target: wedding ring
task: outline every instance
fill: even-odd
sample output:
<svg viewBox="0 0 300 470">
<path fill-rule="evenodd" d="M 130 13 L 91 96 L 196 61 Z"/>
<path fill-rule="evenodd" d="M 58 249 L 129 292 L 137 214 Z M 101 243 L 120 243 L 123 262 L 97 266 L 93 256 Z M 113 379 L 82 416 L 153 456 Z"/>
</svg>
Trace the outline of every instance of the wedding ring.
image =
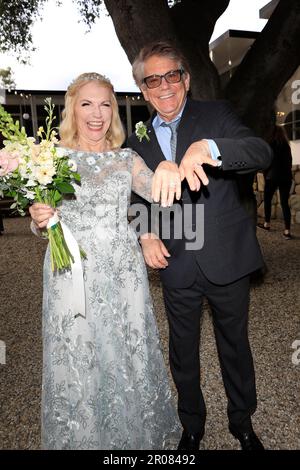
<svg viewBox="0 0 300 470">
<path fill-rule="evenodd" d="M 176 186 L 176 182 L 172 181 L 169 182 L 169 187 L 175 187 Z"/>
</svg>

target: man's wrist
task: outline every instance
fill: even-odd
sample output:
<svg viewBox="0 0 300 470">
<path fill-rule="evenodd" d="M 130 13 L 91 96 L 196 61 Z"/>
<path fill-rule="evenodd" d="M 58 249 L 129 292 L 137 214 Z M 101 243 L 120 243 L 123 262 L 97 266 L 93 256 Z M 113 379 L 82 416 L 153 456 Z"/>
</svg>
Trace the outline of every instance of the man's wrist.
<svg viewBox="0 0 300 470">
<path fill-rule="evenodd" d="M 204 139 L 207 144 L 209 148 L 210 157 L 214 160 L 221 160 L 221 154 L 218 147 L 216 143 L 213 139 Z M 217 166 L 221 166 L 222 163 L 221 163 Z"/>
<path fill-rule="evenodd" d="M 145 233 L 143 234 L 139 237 L 140 242 L 141 241 L 146 240 L 156 240 L 160 238 L 154 233 Z"/>
<path fill-rule="evenodd" d="M 206 139 L 202 139 L 202 140 L 194 142 L 195 143 L 191 144 L 191 147 L 195 147 L 196 149 L 200 151 L 203 156 L 206 156 L 211 158 L 210 147 L 208 142 Z"/>
<path fill-rule="evenodd" d="M 221 168 L 222 166 L 222 162 L 223 164 L 221 156 L 218 156 L 217 158 L 218 164 L 218 168 Z"/>
</svg>

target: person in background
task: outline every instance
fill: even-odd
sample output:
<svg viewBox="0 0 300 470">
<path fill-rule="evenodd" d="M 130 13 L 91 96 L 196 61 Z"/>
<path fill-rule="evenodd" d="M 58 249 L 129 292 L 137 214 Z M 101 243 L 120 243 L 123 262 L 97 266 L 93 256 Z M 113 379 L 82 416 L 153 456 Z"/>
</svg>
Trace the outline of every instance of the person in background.
<svg viewBox="0 0 300 470">
<path fill-rule="evenodd" d="M 289 142 L 286 136 L 284 129 L 280 126 L 276 125 L 274 129 L 270 144 L 273 151 L 273 159 L 271 164 L 264 173 L 265 182 L 264 193 L 264 205 L 265 219 L 264 223 L 259 223 L 258 227 L 270 231 L 271 211 L 272 198 L 276 190 L 279 189 L 280 200 L 284 221 L 284 228 L 283 235 L 286 240 L 292 239 L 290 228 L 291 228 L 291 213 L 289 205 L 289 197 L 292 181 L 292 156 Z"/>
</svg>

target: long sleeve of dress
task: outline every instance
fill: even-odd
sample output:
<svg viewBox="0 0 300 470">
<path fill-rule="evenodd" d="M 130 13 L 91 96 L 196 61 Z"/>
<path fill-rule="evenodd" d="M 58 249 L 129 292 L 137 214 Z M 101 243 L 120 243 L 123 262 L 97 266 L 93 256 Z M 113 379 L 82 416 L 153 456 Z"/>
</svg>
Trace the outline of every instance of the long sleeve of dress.
<svg viewBox="0 0 300 470">
<path fill-rule="evenodd" d="M 152 185 L 152 181 L 154 173 L 150 170 L 141 157 L 135 152 L 133 152 L 132 177 L 132 191 L 148 201 L 148 202 L 152 203 L 153 201 L 151 194 Z"/>
<path fill-rule="evenodd" d="M 159 230 L 159 218 L 157 209 L 159 206 L 153 202 L 151 194 L 153 177 L 154 173 L 149 168 L 144 161 L 136 152 L 133 151 L 132 172 L 132 190 L 137 196 L 133 198 L 129 213 L 135 214 L 136 204 L 141 205 L 145 208 L 146 212 L 144 222 L 139 225 L 139 236 L 145 233 L 150 233 L 155 234 L 158 238 Z M 141 215 L 139 207 L 139 213 Z"/>
</svg>

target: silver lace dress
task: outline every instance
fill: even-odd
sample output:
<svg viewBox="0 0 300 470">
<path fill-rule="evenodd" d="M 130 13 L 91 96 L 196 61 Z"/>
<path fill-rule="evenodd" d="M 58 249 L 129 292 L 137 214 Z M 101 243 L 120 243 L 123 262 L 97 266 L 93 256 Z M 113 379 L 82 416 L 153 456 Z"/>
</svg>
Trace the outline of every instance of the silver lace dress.
<svg viewBox="0 0 300 470">
<path fill-rule="evenodd" d="M 69 151 L 70 157 L 77 162 L 82 181 L 76 188 L 76 198 L 64 200 L 60 209 L 60 218 L 71 230 L 74 237 L 87 254 L 87 259 L 83 260 L 86 310 L 86 318 L 75 316 L 72 310 L 72 279 L 70 273 L 52 275 L 50 264 L 49 248 L 46 253 L 44 267 L 43 318 L 43 342 L 42 445 L 43 449 L 157 449 L 174 448 L 178 442 L 180 429 L 176 411 L 172 399 L 148 286 L 147 274 L 142 254 L 134 231 L 127 221 L 127 210 L 130 200 L 131 189 L 150 201 L 152 173 L 138 155 L 129 148 L 99 154 Z"/>
</svg>

